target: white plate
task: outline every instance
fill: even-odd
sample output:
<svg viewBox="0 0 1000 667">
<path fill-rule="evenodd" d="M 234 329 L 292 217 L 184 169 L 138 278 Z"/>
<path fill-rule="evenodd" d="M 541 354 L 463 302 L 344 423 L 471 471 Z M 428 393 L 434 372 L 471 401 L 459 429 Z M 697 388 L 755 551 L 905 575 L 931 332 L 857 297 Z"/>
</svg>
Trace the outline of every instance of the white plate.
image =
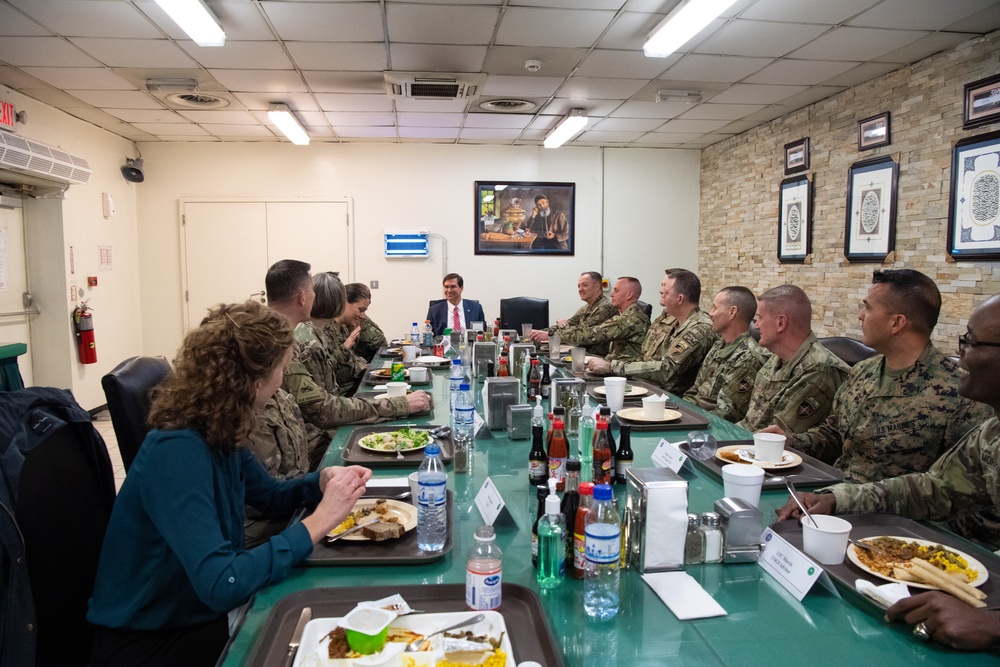
<svg viewBox="0 0 1000 667">
<path fill-rule="evenodd" d="M 387 392 L 388 390 L 387 384 L 382 384 L 374 386 L 373 391 L 380 392 Z M 411 386 L 410 384 L 406 384 L 406 391 L 410 390 Z"/>
<path fill-rule="evenodd" d="M 627 397 L 642 396 L 650 392 L 646 388 L 629 385 L 624 394 Z M 593 388 L 594 395 L 602 396 L 606 396 L 606 388 L 602 385 L 598 385 Z"/>
<path fill-rule="evenodd" d="M 856 554 L 858 548 L 849 543 L 846 554 L 848 559 L 855 565 L 866 572 L 881 579 L 892 582 L 905 583 L 907 586 L 931 590 L 940 590 L 936 586 L 908 581 L 904 581 L 887 576 L 872 570 L 863 563 Z M 980 587 L 987 581 L 989 573 L 985 566 L 975 558 L 964 552 L 946 545 L 946 549 L 960 556 L 966 560 L 969 568 L 975 569 L 979 574 L 976 580 L 968 583 L 972 586 Z M 907 542 L 914 542 L 922 546 L 936 546 L 937 542 L 902 536 L 871 536 L 857 539 L 869 541 L 881 537 L 887 537 Z"/>
<path fill-rule="evenodd" d="M 396 449 L 383 449 L 367 446 L 360 441 L 364 438 L 360 438 L 357 443 L 360 448 L 367 451 L 383 454 L 396 455 Z M 399 451 L 403 453 L 418 451 L 423 450 L 427 445 L 407 448 L 401 448 Z M 428 444 L 434 443 L 438 441 L 432 436 Z M 395 431 L 389 431 L 385 432 L 380 432 L 380 434 L 389 433 L 395 433 Z M 414 428 L 413 431 L 428 430 L 424 429 Z"/>
<path fill-rule="evenodd" d="M 643 408 L 639 407 L 633 407 L 631 408 L 624 408 L 616 412 L 615 415 L 630 421 L 649 423 L 666 423 L 676 421 L 682 418 L 682 413 L 676 410 L 669 409 L 665 409 L 662 418 L 658 419 L 650 419 L 645 417 Z"/>
<path fill-rule="evenodd" d="M 419 356 L 416 358 L 414 363 L 423 364 L 430 364 L 435 363 L 437 364 L 446 363 L 449 361 L 447 358 L 436 356 L 430 355 L 432 356 Z"/>
<path fill-rule="evenodd" d="M 788 451 L 784 452 L 782 463 L 773 463 L 758 461 L 753 458 L 752 449 L 738 445 L 732 445 L 730 446 L 720 447 L 715 454 L 716 458 L 726 463 L 737 463 L 741 462 L 759 467 L 766 470 L 781 469 L 791 468 L 800 465 L 802 461 L 801 457 L 794 453 Z M 733 453 L 741 461 L 733 461 L 723 456 L 723 453 Z"/>
<path fill-rule="evenodd" d="M 338 625 L 342 618 L 317 618 L 310 621 L 305 627 L 293 667 L 356 667 L 375 666 L 396 667 L 402 664 L 402 655 L 405 643 L 389 642 L 381 653 L 355 659 L 329 659 L 327 644 L 324 638 Z M 390 630 L 397 628 L 425 635 L 457 623 L 478 613 L 484 614 L 486 618 L 477 624 L 460 629 L 455 632 L 471 631 L 477 634 L 488 634 L 495 638 L 502 635 L 501 648 L 506 653 L 506 667 L 515 667 L 513 652 L 502 614 L 494 611 L 476 612 L 462 612 L 423 614 L 412 614 L 396 618 L 390 625 Z M 406 654 L 406 658 L 413 658 L 418 667 L 430 667 L 443 658 L 439 636 L 431 639 L 434 650 Z"/>
<path fill-rule="evenodd" d="M 398 518 L 404 529 L 404 534 L 417 526 L 417 508 L 412 504 L 386 499 L 387 516 Z M 352 512 L 363 509 L 375 507 L 377 499 L 361 498 L 352 509 Z M 338 539 L 342 541 L 372 541 L 363 535 L 362 530 Z M 366 516 L 363 521 L 371 521 L 373 515 Z M 330 532 L 329 537 L 336 537 L 335 533 Z"/>
</svg>

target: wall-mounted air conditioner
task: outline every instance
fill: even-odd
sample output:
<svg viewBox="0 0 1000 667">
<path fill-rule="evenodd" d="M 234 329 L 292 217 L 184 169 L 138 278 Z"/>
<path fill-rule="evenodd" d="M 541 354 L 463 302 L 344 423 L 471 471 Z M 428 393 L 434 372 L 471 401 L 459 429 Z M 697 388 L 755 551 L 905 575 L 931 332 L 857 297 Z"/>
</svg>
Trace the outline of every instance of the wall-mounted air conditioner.
<svg viewBox="0 0 1000 667">
<path fill-rule="evenodd" d="M 387 71 L 383 73 L 388 95 L 393 98 L 456 100 L 472 100 L 478 98 L 486 78 L 486 74 L 466 73 L 427 73 Z"/>
<path fill-rule="evenodd" d="M 86 159 L 69 153 L 59 148 L 0 129 L 0 182 L 51 185 L 87 184 L 92 172 Z"/>
</svg>

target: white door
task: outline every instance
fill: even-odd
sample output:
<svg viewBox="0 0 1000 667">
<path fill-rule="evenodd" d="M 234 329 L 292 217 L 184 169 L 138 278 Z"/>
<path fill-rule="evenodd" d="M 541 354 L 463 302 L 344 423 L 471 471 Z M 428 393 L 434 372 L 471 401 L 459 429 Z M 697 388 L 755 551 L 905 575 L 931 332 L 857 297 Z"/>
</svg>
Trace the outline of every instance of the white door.
<svg viewBox="0 0 1000 667">
<path fill-rule="evenodd" d="M 347 221 L 347 205 L 343 202 L 268 202 L 267 207 L 267 244 L 268 266 L 282 259 L 296 259 L 310 263 L 313 273 L 328 271 L 338 271 L 344 283 L 351 282 L 348 278 L 349 272 L 350 246 Z"/>
<path fill-rule="evenodd" d="M 0 318 L 0 345 L 15 343 L 23 343 L 28 345 L 28 352 L 18 358 L 18 364 L 25 386 L 31 386 L 33 382 L 30 336 L 30 316 L 18 314 L 24 310 L 23 295 L 28 290 L 26 272 L 23 219 L 22 208 L 0 207 L 0 313 L 6 314 Z"/>
</svg>

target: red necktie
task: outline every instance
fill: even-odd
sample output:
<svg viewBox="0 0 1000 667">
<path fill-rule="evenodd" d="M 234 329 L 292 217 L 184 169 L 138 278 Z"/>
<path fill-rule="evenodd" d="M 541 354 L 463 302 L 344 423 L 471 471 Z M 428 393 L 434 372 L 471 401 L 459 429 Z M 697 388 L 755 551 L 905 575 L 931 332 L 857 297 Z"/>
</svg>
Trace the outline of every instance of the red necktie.
<svg viewBox="0 0 1000 667">
<path fill-rule="evenodd" d="M 454 305 L 453 310 L 453 325 L 452 329 L 455 331 L 461 331 L 461 322 L 458 307 Z"/>
</svg>

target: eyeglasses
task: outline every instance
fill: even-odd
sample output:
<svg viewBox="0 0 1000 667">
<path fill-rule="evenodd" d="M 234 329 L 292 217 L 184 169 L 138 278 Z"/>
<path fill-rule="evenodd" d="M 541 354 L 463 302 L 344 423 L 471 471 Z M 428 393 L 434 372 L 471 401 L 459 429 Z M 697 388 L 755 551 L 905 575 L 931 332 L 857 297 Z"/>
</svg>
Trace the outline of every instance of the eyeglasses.
<svg viewBox="0 0 1000 667">
<path fill-rule="evenodd" d="M 958 337 L 959 345 L 959 353 L 964 352 L 966 348 L 985 347 L 1000 347 L 1000 342 L 990 342 L 976 341 L 969 338 L 969 334 L 965 334 Z"/>
</svg>

